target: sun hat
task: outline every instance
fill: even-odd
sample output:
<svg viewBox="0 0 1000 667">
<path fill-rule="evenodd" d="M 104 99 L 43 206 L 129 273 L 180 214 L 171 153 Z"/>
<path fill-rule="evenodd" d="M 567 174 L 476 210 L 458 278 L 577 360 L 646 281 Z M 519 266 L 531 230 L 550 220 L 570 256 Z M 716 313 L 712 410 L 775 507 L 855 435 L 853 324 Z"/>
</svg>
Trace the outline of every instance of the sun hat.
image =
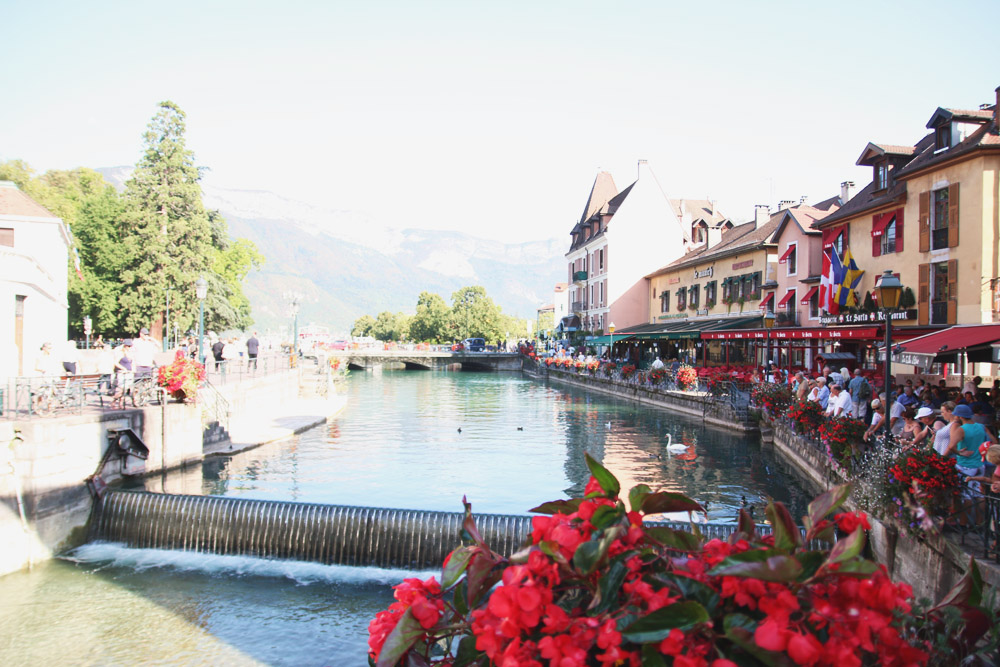
<svg viewBox="0 0 1000 667">
<path fill-rule="evenodd" d="M 133 343 L 132 339 L 124 339 L 122 345 L 125 346 L 131 347 Z"/>
<path fill-rule="evenodd" d="M 928 407 L 921 407 L 917 412 L 915 418 L 919 419 L 930 416 L 934 414 L 932 409 Z"/>
<path fill-rule="evenodd" d="M 144 327 L 142 329 L 141 327 L 140 333 L 141 335 L 145 335 L 149 334 L 149 329 Z"/>
<path fill-rule="evenodd" d="M 872 409 L 877 409 L 882 406 L 881 405 L 881 401 L 877 398 L 872 400 L 870 405 Z"/>
<path fill-rule="evenodd" d="M 965 404 L 957 405 L 953 411 L 952 411 L 954 415 L 958 417 L 967 419 L 971 419 L 973 415 L 971 407 Z"/>
</svg>

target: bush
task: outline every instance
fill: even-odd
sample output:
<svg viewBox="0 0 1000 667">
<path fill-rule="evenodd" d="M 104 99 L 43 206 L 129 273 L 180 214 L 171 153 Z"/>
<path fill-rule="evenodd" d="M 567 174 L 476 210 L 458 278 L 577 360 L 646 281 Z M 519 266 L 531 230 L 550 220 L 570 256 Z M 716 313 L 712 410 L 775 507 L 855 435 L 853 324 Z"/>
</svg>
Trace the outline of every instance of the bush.
<svg viewBox="0 0 1000 667">
<path fill-rule="evenodd" d="M 795 432 L 802 434 L 817 430 L 824 420 L 824 412 L 822 406 L 815 401 L 804 400 L 795 402 L 788 408 L 787 415 L 794 423 Z"/>
<path fill-rule="evenodd" d="M 855 453 L 855 447 L 861 443 L 866 428 L 863 422 L 849 417 L 831 417 L 819 426 L 819 433 L 827 448 L 827 452 L 832 461 L 842 468 L 845 474 L 853 469 L 852 459 Z"/>
</svg>

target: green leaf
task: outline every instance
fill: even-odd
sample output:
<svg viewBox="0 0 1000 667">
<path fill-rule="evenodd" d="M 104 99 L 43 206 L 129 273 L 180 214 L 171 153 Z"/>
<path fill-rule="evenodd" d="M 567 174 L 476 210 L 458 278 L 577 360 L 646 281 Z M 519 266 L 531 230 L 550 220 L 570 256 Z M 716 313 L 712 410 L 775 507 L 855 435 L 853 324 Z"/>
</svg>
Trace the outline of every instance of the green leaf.
<svg viewBox="0 0 1000 667">
<path fill-rule="evenodd" d="M 710 586 L 704 583 L 685 576 L 664 573 L 655 576 L 654 580 L 666 584 L 679 591 L 684 599 L 698 601 L 711 615 L 717 607 L 720 598 L 718 592 Z"/>
<path fill-rule="evenodd" d="M 641 509 L 644 498 L 651 492 L 651 488 L 645 484 L 638 484 L 631 489 L 629 493 L 629 500 L 631 511 L 640 511 Z"/>
<path fill-rule="evenodd" d="M 499 557 L 487 550 L 476 549 L 467 565 L 466 573 L 469 607 L 475 607 L 480 599 L 486 594 L 499 579 L 501 574 L 493 570 L 499 561 Z"/>
<path fill-rule="evenodd" d="M 453 598 L 454 607 L 459 614 L 463 616 L 467 615 L 469 611 L 468 601 L 467 598 L 468 594 L 466 581 L 462 579 L 454 589 Z"/>
<path fill-rule="evenodd" d="M 623 516 L 623 511 L 615 507 L 611 507 L 603 505 L 596 509 L 590 521 L 596 530 L 602 530 L 619 519 Z"/>
<path fill-rule="evenodd" d="M 804 570 L 801 563 L 793 557 L 785 555 L 773 555 L 761 561 L 758 556 L 749 560 L 740 558 L 752 553 L 761 553 L 766 555 L 767 552 L 754 552 L 750 551 L 730 556 L 712 570 L 711 574 L 715 576 L 731 576 L 757 578 L 765 581 L 780 582 L 788 582 L 796 580 Z"/>
<path fill-rule="evenodd" d="M 757 645 L 753 637 L 753 630 L 756 626 L 755 622 L 749 621 L 754 624 L 748 627 L 736 622 L 729 623 L 730 617 L 739 616 L 743 619 L 750 620 L 739 614 L 731 614 L 723 621 L 726 628 L 725 637 L 734 644 L 764 665 L 771 667 L 783 667 L 794 664 L 788 657 L 782 654 L 765 650 Z M 754 664 L 736 660 L 737 664 Z"/>
<path fill-rule="evenodd" d="M 843 575 L 852 575 L 864 578 L 869 576 L 879 569 L 878 564 L 872 561 L 860 559 L 843 562 L 837 567 L 837 573 Z"/>
<path fill-rule="evenodd" d="M 673 529 L 666 526 L 648 525 L 645 529 L 647 537 L 664 546 L 682 551 L 692 552 L 700 550 L 703 543 L 702 539 L 687 531 Z"/>
<path fill-rule="evenodd" d="M 784 551 L 791 551 L 802 544 L 801 534 L 794 520 L 783 503 L 771 501 L 767 506 L 766 514 L 773 527 L 775 548 Z"/>
<path fill-rule="evenodd" d="M 387 637 L 378 658 L 377 667 L 392 667 L 396 665 L 407 651 L 424 635 L 425 631 L 417 620 L 412 614 L 412 610 L 408 608 L 403 614 L 399 621 Z"/>
<path fill-rule="evenodd" d="M 616 478 L 602 465 L 587 453 L 585 453 L 585 461 L 591 473 L 599 483 L 603 491 L 610 497 L 617 497 L 620 491 L 620 484 Z"/>
<path fill-rule="evenodd" d="M 485 654 L 475 648 L 476 637 L 470 634 L 463 636 L 459 643 L 453 667 L 467 667 L 479 661 Z"/>
<path fill-rule="evenodd" d="M 816 525 L 831 513 L 840 508 L 849 496 L 852 488 L 851 484 L 844 484 L 833 487 L 814 499 L 808 506 L 808 515 L 813 525 Z"/>
<path fill-rule="evenodd" d="M 596 568 L 601 556 L 601 545 L 599 541 L 592 540 L 579 544 L 573 557 L 573 564 L 579 572 L 585 575 L 589 575 Z"/>
<path fill-rule="evenodd" d="M 663 655 L 655 644 L 646 644 L 642 646 L 641 655 L 641 667 L 667 667 L 666 662 Z"/>
<path fill-rule="evenodd" d="M 756 530 L 756 525 L 751 515 L 746 510 L 741 508 L 738 514 L 738 520 L 737 531 L 731 534 L 729 540 L 730 544 L 735 544 L 739 539 L 754 540 L 758 537 Z"/>
<path fill-rule="evenodd" d="M 705 513 L 705 509 L 700 504 L 684 495 L 679 493 L 671 492 L 657 492 L 647 495 L 642 504 L 642 512 L 645 514 L 655 514 L 671 512 L 698 512 Z"/>
<path fill-rule="evenodd" d="M 447 565 L 443 568 L 441 585 L 443 589 L 449 589 L 458 581 L 465 572 L 471 557 L 477 547 L 466 546 L 457 548 L 451 552 Z"/>
<path fill-rule="evenodd" d="M 661 641 L 669 635 L 671 629 L 687 630 L 699 624 L 708 622 L 711 618 L 702 605 L 694 601 L 683 601 L 661 608 L 637 620 L 622 631 L 622 636 L 630 641 L 641 644 Z"/>
<path fill-rule="evenodd" d="M 598 595 L 595 599 L 592 607 L 595 612 L 601 613 L 607 610 L 617 601 L 617 597 L 628 571 L 625 561 L 632 554 L 626 553 L 618 556 L 612 561 L 606 572 L 599 582 Z"/>
<path fill-rule="evenodd" d="M 845 538 L 838 541 L 830 551 L 826 561 L 823 566 L 824 568 L 836 563 L 841 563 L 847 560 L 854 558 L 859 555 L 864 545 L 865 539 L 863 528 L 859 527 L 853 532 Z"/>
<path fill-rule="evenodd" d="M 568 500 L 559 500 L 547 502 L 528 511 L 532 513 L 546 514 L 550 515 L 558 513 L 566 514 L 570 514 L 578 510 L 580 505 L 584 499 L 579 498 Z"/>
<path fill-rule="evenodd" d="M 485 546 L 483 539 L 476 526 L 471 510 L 471 505 L 464 495 L 462 501 L 464 506 L 465 516 L 463 520 L 461 536 L 463 540 L 472 541 L 481 546 Z"/>
<path fill-rule="evenodd" d="M 795 558 L 799 561 L 803 568 L 802 574 L 800 575 L 800 579 L 803 580 L 810 578 L 819 570 L 828 555 L 823 551 L 803 551 L 795 554 Z"/>
<path fill-rule="evenodd" d="M 983 592 L 983 580 L 977 564 L 974 558 L 970 557 L 970 561 L 968 570 L 949 592 L 929 611 L 936 611 L 948 606 L 961 607 L 977 607 L 981 605 Z"/>
</svg>

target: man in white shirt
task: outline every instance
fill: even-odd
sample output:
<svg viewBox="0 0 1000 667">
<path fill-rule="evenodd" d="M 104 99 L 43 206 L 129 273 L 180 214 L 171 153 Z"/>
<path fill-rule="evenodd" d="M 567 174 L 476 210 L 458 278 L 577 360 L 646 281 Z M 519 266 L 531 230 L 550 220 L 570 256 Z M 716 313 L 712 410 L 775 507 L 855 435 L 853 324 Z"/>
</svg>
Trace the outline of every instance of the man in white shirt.
<svg viewBox="0 0 1000 667">
<path fill-rule="evenodd" d="M 835 383 L 831 389 L 831 393 L 826 414 L 832 417 L 845 417 L 851 415 L 853 406 L 849 392 L 844 391 L 842 385 Z"/>
<path fill-rule="evenodd" d="M 661 370 L 664 368 L 664 364 L 661 358 L 657 356 L 652 364 L 651 369 L 654 370 Z"/>
<path fill-rule="evenodd" d="M 154 356 L 159 349 L 149 332 L 149 329 L 144 327 L 140 332 L 140 336 L 133 341 L 132 354 L 134 373 L 136 379 L 146 376 L 151 376 L 154 362 Z"/>
</svg>

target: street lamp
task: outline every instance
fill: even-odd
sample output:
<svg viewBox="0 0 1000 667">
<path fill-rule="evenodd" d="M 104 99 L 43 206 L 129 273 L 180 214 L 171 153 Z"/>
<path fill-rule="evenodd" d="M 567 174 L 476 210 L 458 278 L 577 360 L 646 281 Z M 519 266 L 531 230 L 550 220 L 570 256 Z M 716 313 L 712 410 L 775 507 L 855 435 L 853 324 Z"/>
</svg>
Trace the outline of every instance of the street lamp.
<svg viewBox="0 0 1000 667">
<path fill-rule="evenodd" d="M 86 347 L 85 349 L 89 350 L 90 340 L 90 336 L 92 332 L 92 318 L 88 315 L 83 317 L 83 327 L 86 339 Z"/>
<path fill-rule="evenodd" d="M 902 290 L 902 285 L 899 279 L 889 270 L 884 270 L 883 274 L 876 280 L 875 290 L 878 300 L 878 304 L 883 310 L 885 322 L 885 340 L 884 385 L 886 396 L 886 419 L 891 415 L 892 395 L 890 385 L 892 356 L 891 351 L 891 315 L 899 306 Z M 887 427 L 885 433 L 889 432 Z"/>
<path fill-rule="evenodd" d="M 770 359 L 770 332 L 774 325 L 776 319 L 774 312 L 770 309 L 768 309 L 763 316 L 763 325 L 766 330 L 766 335 L 765 366 L 765 375 L 769 367 Z"/>
<path fill-rule="evenodd" d="M 207 296 L 207 292 L 208 284 L 204 277 L 199 277 L 195 284 L 196 288 L 196 295 L 199 301 L 199 339 L 198 348 L 199 362 L 204 365 L 205 363 L 204 336 L 204 301 Z"/>
<path fill-rule="evenodd" d="M 298 332 L 298 326 L 297 321 L 302 296 L 296 293 L 292 292 L 285 295 L 290 304 L 291 312 L 293 316 L 293 354 L 295 358 L 298 358 L 299 349 Z"/>
<path fill-rule="evenodd" d="M 166 311 L 165 326 L 163 330 L 163 338 L 162 343 L 164 353 L 169 350 L 170 313 L 170 296 L 171 288 L 167 287 L 164 290 L 166 294 Z"/>
<path fill-rule="evenodd" d="M 610 342 L 609 360 L 613 360 L 613 337 L 616 327 L 614 323 L 610 322 L 609 324 Z"/>
</svg>

